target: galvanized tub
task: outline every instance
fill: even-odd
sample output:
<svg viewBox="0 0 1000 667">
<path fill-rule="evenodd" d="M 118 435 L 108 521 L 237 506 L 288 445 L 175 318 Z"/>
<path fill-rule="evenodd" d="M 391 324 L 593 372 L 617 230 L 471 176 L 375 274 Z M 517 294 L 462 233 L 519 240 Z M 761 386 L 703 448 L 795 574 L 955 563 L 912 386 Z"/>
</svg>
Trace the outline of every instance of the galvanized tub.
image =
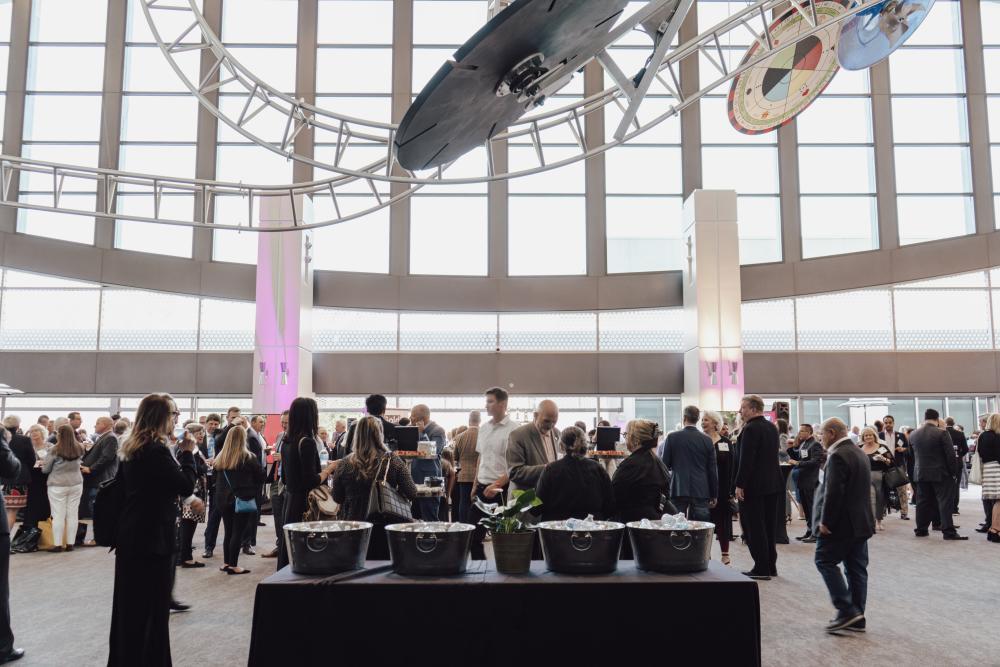
<svg viewBox="0 0 1000 667">
<path fill-rule="evenodd" d="M 570 574 L 599 574 L 613 572 L 617 567 L 621 545 L 626 527 L 621 523 L 606 521 L 592 522 L 598 527 L 578 530 L 570 530 L 563 527 L 566 521 L 550 521 L 538 524 L 538 532 L 544 556 L 548 569 L 554 572 Z"/>
<path fill-rule="evenodd" d="M 367 522 L 353 521 L 317 521 L 286 524 L 284 528 L 285 542 L 293 572 L 300 574 L 315 575 L 327 575 L 363 568 L 373 525 Z"/>
<path fill-rule="evenodd" d="M 631 522 L 627 525 L 637 567 L 643 570 L 664 573 L 686 573 L 703 571 L 707 569 L 710 558 L 715 525 L 709 522 L 691 521 L 688 529 L 656 528 L 643 528 L 640 522 Z M 663 526 L 662 521 L 650 521 L 655 526 Z"/>
<path fill-rule="evenodd" d="M 465 572 L 469 558 L 471 539 L 476 526 L 462 523 L 432 522 L 417 522 L 387 525 L 385 529 L 394 572 L 400 575 L 436 576 L 461 574 Z"/>
</svg>

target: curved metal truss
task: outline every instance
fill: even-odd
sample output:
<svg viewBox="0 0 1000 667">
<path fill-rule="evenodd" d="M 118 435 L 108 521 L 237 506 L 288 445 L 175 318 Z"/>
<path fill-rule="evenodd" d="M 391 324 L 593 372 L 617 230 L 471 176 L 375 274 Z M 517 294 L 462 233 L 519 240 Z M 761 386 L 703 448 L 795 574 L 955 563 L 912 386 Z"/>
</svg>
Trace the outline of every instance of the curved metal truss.
<svg viewBox="0 0 1000 667">
<path fill-rule="evenodd" d="M 337 175 L 305 183 L 272 186 L 177 178 L 53 163 L 0 155 L 3 203 L 17 208 L 93 216 L 96 212 L 67 206 L 60 198 L 68 179 L 95 182 L 98 196 L 97 216 L 109 219 L 238 230 L 281 231 L 254 226 L 253 205 L 260 197 L 291 197 L 294 205 L 296 195 L 326 195 L 332 198 L 334 216 L 297 227 L 306 230 L 356 219 L 404 199 L 423 186 L 469 184 L 504 180 L 548 171 L 594 156 L 631 140 L 672 117 L 708 93 L 778 52 L 828 27 L 829 23 L 819 25 L 810 4 L 789 0 L 759 0 L 671 52 L 669 46 L 679 25 L 656 25 L 657 16 L 671 0 L 652 0 L 610 32 L 608 45 L 596 57 L 615 86 L 566 106 L 523 118 L 486 144 L 485 174 L 448 179 L 446 166 L 426 175 L 406 172 L 395 163 L 392 147 L 396 126 L 348 116 L 306 104 L 258 79 L 226 49 L 191 0 L 184 4 L 169 4 L 169 0 L 140 0 L 155 39 L 171 66 L 203 107 L 245 138 L 263 148 Z M 660 35 L 644 71 L 633 77 L 627 76 L 607 49 L 635 27 L 653 25 Z M 45 174 L 53 179 L 52 203 L 10 201 L 12 178 L 17 173 Z M 500 172 L 493 168 L 493 145 L 506 141 L 530 145 L 537 164 L 521 171 Z M 589 145 L 582 126 L 587 116 L 612 104 L 621 109 L 623 117 L 612 138 L 598 145 Z M 770 35 L 770 16 L 776 11 L 787 11 L 791 4 L 812 27 L 793 40 L 776 45 Z M 689 58 L 703 58 L 717 70 L 719 77 L 694 93 L 686 94 L 680 86 L 679 68 Z M 759 55 L 735 68 L 728 67 L 722 44 L 733 33 L 745 39 L 748 33 L 759 45 Z M 295 138 L 309 130 L 335 147 L 333 164 L 295 153 Z M 249 211 L 247 225 L 209 221 L 213 204 L 226 197 L 239 198 Z M 190 51 L 211 53 L 215 64 L 200 82 L 188 78 L 175 57 Z M 191 197 L 191 219 L 176 218 L 163 210 L 164 197 Z M 235 118 L 208 96 L 215 91 L 240 94 L 246 99 Z M 187 26 L 166 37 L 160 32 L 156 16 L 169 11 L 191 18 L 179 23 Z M 545 143 L 565 143 L 568 131 L 573 138 L 575 153 L 554 161 L 546 160 Z M 639 119 L 642 100 L 653 94 L 671 101 L 665 112 Z M 285 128 L 279 136 L 263 136 L 252 122 L 267 115 Z M 858 0 L 844 13 L 830 21 L 842 22 L 882 0 Z M 125 196 L 143 206 L 118 207 Z M 145 209 L 142 214 L 131 213 L 136 207 Z"/>
</svg>

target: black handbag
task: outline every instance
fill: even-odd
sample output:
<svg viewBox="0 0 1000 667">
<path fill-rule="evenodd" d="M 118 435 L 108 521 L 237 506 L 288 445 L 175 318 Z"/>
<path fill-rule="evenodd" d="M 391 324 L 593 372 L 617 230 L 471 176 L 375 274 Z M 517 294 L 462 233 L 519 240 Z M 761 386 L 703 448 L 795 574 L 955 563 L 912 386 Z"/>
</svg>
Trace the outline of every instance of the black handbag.
<svg viewBox="0 0 1000 667">
<path fill-rule="evenodd" d="M 901 487 L 910 483 L 906 470 L 901 466 L 895 466 L 885 471 L 883 477 L 883 481 L 885 485 L 892 489 Z"/>
<path fill-rule="evenodd" d="M 387 483 L 391 455 L 384 458 L 376 472 L 371 488 L 366 516 L 367 521 L 382 525 L 413 522 L 413 517 L 410 502 L 396 489 Z M 378 478 L 382 463 L 385 463 L 385 472 L 381 479 Z"/>
</svg>

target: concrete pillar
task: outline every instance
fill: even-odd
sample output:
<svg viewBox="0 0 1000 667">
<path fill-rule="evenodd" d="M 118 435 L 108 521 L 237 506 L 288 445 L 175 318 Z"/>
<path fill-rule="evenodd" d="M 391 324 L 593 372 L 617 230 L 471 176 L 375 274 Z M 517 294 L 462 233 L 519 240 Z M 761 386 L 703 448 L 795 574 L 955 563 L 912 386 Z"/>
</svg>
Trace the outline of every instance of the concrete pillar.
<svg viewBox="0 0 1000 667">
<path fill-rule="evenodd" d="M 260 414 L 281 414 L 296 396 L 312 396 L 312 338 L 311 317 L 313 298 L 312 232 L 293 229 L 279 233 L 259 233 L 256 290 L 256 324 L 254 364 L 253 412 Z M 260 202 L 260 227 L 292 227 L 297 222 L 307 224 L 312 221 L 311 200 L 300 195 L 293 200 L 289 197 L 263 197 Z"/>
<path fill-rule="evenodd" d="M 687 246 L 687 259 L 683 272 L 683 301 L 686 320 L 684 383 L 683 402 L 711 410 L 737 410 L 744 391 L 744 373 L 741 331 L 741 281 L 736 192 L 728 190 L 695 190 L 685 201 L 683 212 L 684 241 Z"/>
</svg>

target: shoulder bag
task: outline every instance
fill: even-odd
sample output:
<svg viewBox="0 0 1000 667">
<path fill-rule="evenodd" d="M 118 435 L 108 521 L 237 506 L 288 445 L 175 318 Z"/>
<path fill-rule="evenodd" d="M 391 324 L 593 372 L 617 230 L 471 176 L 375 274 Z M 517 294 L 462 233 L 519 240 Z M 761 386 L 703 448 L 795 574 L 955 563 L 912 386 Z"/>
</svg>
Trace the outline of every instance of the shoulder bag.
<svg viewBox="0 0 1000 667">
<path fill-rule="evenodd" d="M 93 524 L 95 541 L 100 546 L 115 548 L 117 544 L 117 529 L 123 512 L 125 501 L 124 463 L 120 462 L 115 477 L 101 483 L 94 501 L 93 514 Z"/>
<path fill-rule="evenodd" d="M 978 485 L 982 485 L 983 477 L 983 468 L 978 446 L 973 454 L 971 460 L 971 468 L 969 472 L 969 482 Z"/>
<path fill-rule="evenodd" d="M 235 495 L 235 490 L 228 477 L 228 471 L 223 471 L 226 482 L 234 496 L 235 504 L 235 513 L 240 514 L 244 514 L 257 513 L 257 506 L 255 498 L 244 500 Z"/>
<path fill-rule="evenodd" d="M 382 525 L 413 522 L 413 518 L 410 501 L 388 483 L 387 479 L 391 461 L 391 454 L 384 458 L 380 463 L 373 480 L 369 496 L 368 507 L 365 520 Z M 380 480 L 378 476 L 383 462 L 385 466 L 385 472 Z"/>
<path fill-rule="evenodd" d="M 910 483 L 906 470 L 901 466 L 894 466 L 886 470 L 883 477 L 883 483 L 891 489 L 895 489 Z"/>
<path fill-rule="evenodd" d="M 310 491 L 307 497 L 307 509 L 303 516 L 303 521 L 327 521 L 336 519 L 339 513 L 339 504 L 333 499 L 331 489 L 322 483 Z M 301 438 L 298 445 L 301 461 L 301 444 L 307 438 Z"/>
</svg>

